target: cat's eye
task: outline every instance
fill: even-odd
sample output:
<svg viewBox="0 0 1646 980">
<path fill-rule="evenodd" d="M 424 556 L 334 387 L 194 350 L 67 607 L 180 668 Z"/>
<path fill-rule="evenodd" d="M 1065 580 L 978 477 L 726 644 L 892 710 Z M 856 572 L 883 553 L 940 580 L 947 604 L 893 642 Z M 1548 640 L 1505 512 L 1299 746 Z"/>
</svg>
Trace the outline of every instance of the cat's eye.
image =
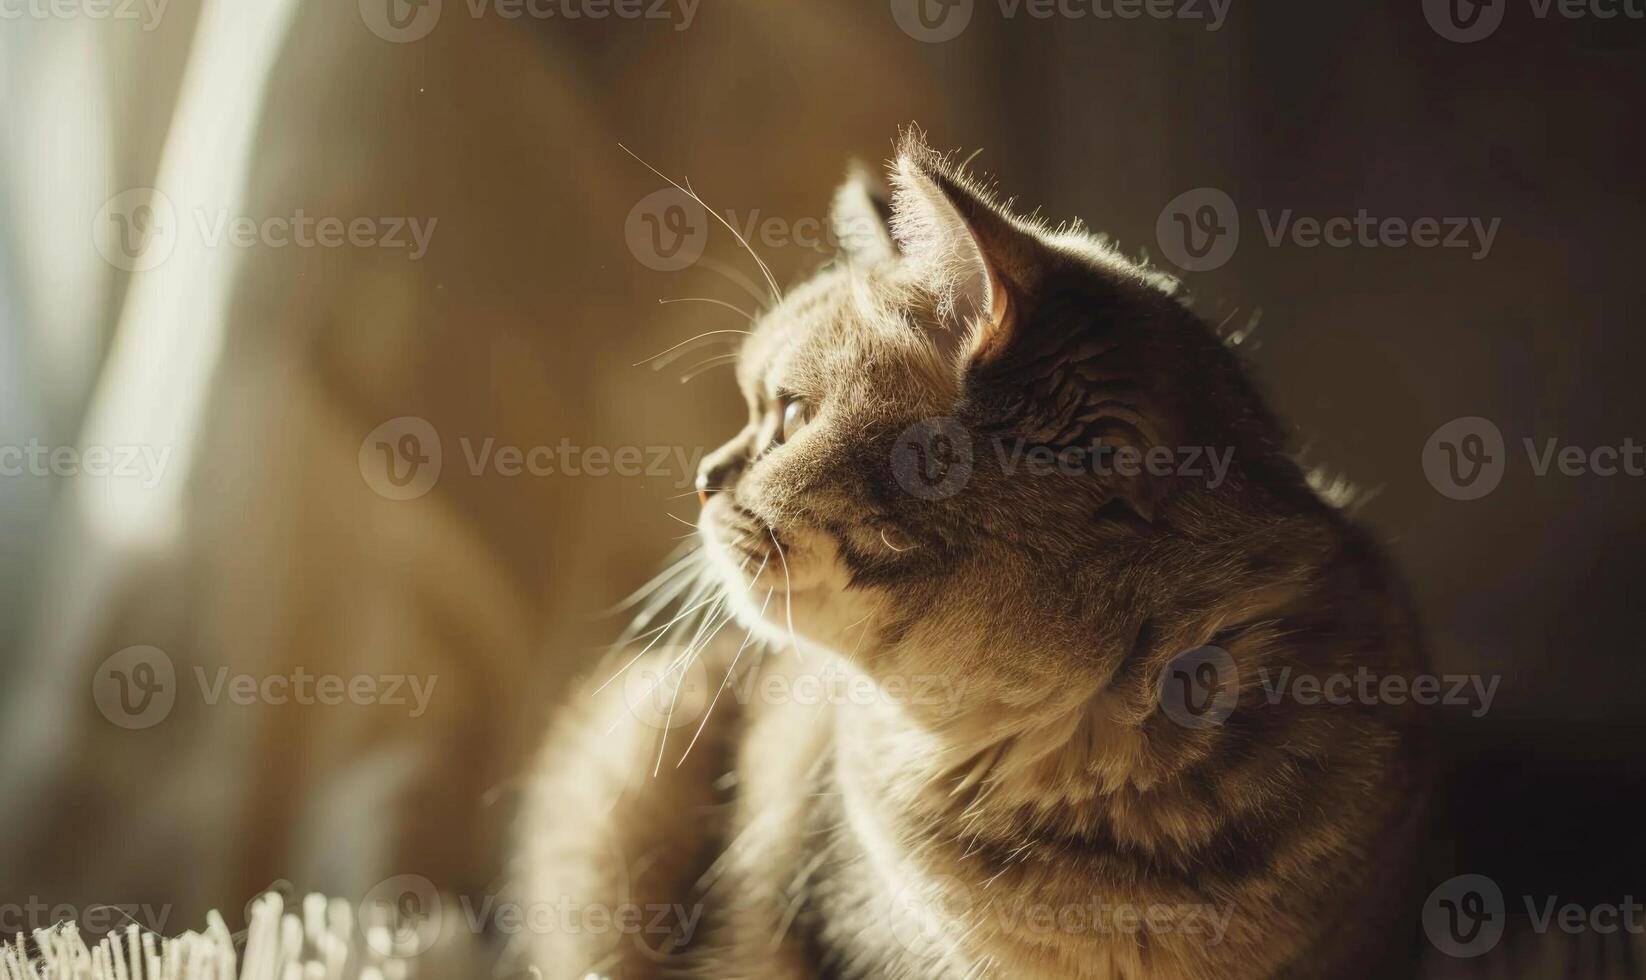
<svg viewBox="0 0 1646 980">
<path fill-rule="evenodd" d="M 789 398 L 784 402 L 780 432 L 780 442 L 787 442 L 810 421 L 812 413 L 811 405 L 803 399 L 797 398 Z"/>
</svg>

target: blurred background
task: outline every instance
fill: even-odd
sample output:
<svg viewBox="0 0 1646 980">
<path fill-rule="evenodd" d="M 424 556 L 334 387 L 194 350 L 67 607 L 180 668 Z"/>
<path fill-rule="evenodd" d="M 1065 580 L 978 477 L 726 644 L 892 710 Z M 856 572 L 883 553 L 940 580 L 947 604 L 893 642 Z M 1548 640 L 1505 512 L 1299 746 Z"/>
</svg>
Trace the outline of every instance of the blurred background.
<svg viewBox="0 0 1646 980">
<path fill-rule="evenodd" d="M 162 908 L 169 933 L 275 885 L 358 896 L 392 875 L 418 875 L 457 895 L 500 888 L 518 783 L 565 687 L 617 633 L 607 609 L 648 578 L 687 528 L 694 461 L 740 425 L 741 403 L 708 347 L 655 369 L 638 363 L 704 331 L 740 328 L 761 302 L 760 273 L 729 232 L 621 148 L 690 186 L 790 283 L 828 258 L 827 203 L 850 158 L 880 164 L 901 127 L 915 122 L 1054 221 L 1077 216 L 1183 278 L 1205 317 L 1230 326 L 1308 460 L 1361 488 L 1356 508 L 1405 569 L 1429 629 L 1436 671 L 1501 679 L 1489 711 L 1439 710 L 1450 807 L 1435 835 L 1459 868 L 1491 875 L 1507 892 L 1611 902 L 1642 885 L 1646 662 L 1639 623 L 1646 559 L 1642 466 L 1602 476 L 1594 450 L 1646 446 L 1645 199 L 1646 23 L 1625 4 L 1546 8 L 1527 1 L 1176 2 L 1144 9 L 1109 2 L 685 0 L 110 0 L 3 0 L 0 30 L 0 903 Z M 1361 215 L 1471 222 L 1453 246 L 1394 237 L 1328 246 L 1277 222 Z M 1585 466 L 1538 473 L 1525 441 L 1579 449 Z M 1489 469 L 1466 487 L 1437 468 L 1446 441 Z M 1207 253 L 1172 228 L 1221 234 Z"/>
</svg>

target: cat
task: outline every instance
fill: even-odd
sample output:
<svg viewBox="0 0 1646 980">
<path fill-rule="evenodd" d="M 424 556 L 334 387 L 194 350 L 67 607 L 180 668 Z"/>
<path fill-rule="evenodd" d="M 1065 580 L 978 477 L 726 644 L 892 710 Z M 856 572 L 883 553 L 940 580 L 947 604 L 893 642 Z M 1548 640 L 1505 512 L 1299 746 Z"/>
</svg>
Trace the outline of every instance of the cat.
<svg viewBox="0 0 1646 980">
<path fill-rule="evenodd" d="M 1175 284 L 1082 230 L 1023 219 L 914 129 L 900 138 L 887 190 L 862 170 L 851 173 L 832 206 L 842 254 L 764 313 L 742 345 L 736 371 L 750 419 L 700 470 L 699 546 L 658 589 L 673 624 L 648 631 L 559 715 L 523 807 L 515 886 L 520 902 L 557 904 L 565 914 L 531 933 L 529 954 L 546 977 L 792 979 L 809 978 L 1239 978 L 1408 976 L 1417 920 L 1411 893 L 1429 805 L 1430 761 L 1421 717 L 1396 699 L 1274 697 L 1274 678 L 1417 675 L 1425 661 L 1403 586 L 1368 536 L 1315 492 L 1232 349 L 1175 294 Z M 736 646 L 712 638 L 730 620 L 748 632 Z M 690 641 L 660 650 L 684 622 Z"/>
</svg>

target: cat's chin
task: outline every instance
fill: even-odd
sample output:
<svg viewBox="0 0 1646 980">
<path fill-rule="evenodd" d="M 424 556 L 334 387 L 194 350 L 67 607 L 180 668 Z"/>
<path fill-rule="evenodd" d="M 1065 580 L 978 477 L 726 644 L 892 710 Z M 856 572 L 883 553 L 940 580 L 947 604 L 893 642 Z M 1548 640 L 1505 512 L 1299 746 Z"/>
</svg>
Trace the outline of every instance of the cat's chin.
<svg viewBox="0 0 1646 980">
<path fill-rule="evenodd" d="M 762 590 L 735 592 L 728 589 L 728 598 L 738 623 L 751 633 L 755 639 L 779 649 L 796 648 L 804 656 L 823 655 L 848 656 L 859 648 L 858 631 L 868 617 L 860 614 L 853 619 L 838 597 L 822 587 L 787 593 L 779 589 L 768 592 Z"/>
<path fill-rule="evenodd" d="M 855 641 L 854 623 L 861 628 L 868 611 L 855 608 L 864 596 L 846 589 L 846 572 L 838 562 L 831 542 L 819 532 L 789 533 L 781 549 L 775 546 L 767 553 L 747 554 L 720 541 L 713 522 L 706 519 L 699 525 L 711 567 L 720 580 L 729 607 L 740 625 L 751 632 L 757 640 L 780 646 L 798 646 L 802 652 L 844 653 Z"/>
</svg>

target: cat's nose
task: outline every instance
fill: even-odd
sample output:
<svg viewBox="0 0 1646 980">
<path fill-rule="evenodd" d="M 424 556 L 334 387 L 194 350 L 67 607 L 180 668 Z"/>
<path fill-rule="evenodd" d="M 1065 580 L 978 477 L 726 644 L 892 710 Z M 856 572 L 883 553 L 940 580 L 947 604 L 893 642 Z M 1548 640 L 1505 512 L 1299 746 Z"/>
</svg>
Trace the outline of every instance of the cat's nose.
<svg viewBox="0 0 1646 980">
<path fill-rule="evenodd" d="M 706 504 L 713 494 L 727 490 L 735 479 L 742 466 L 741 460 L 735 455 L 722 455 L 718 458 L 712 458 L 706 461 L 700 469 L 695 482 L 697 493 L 701 504 Z"/>
</svg>

